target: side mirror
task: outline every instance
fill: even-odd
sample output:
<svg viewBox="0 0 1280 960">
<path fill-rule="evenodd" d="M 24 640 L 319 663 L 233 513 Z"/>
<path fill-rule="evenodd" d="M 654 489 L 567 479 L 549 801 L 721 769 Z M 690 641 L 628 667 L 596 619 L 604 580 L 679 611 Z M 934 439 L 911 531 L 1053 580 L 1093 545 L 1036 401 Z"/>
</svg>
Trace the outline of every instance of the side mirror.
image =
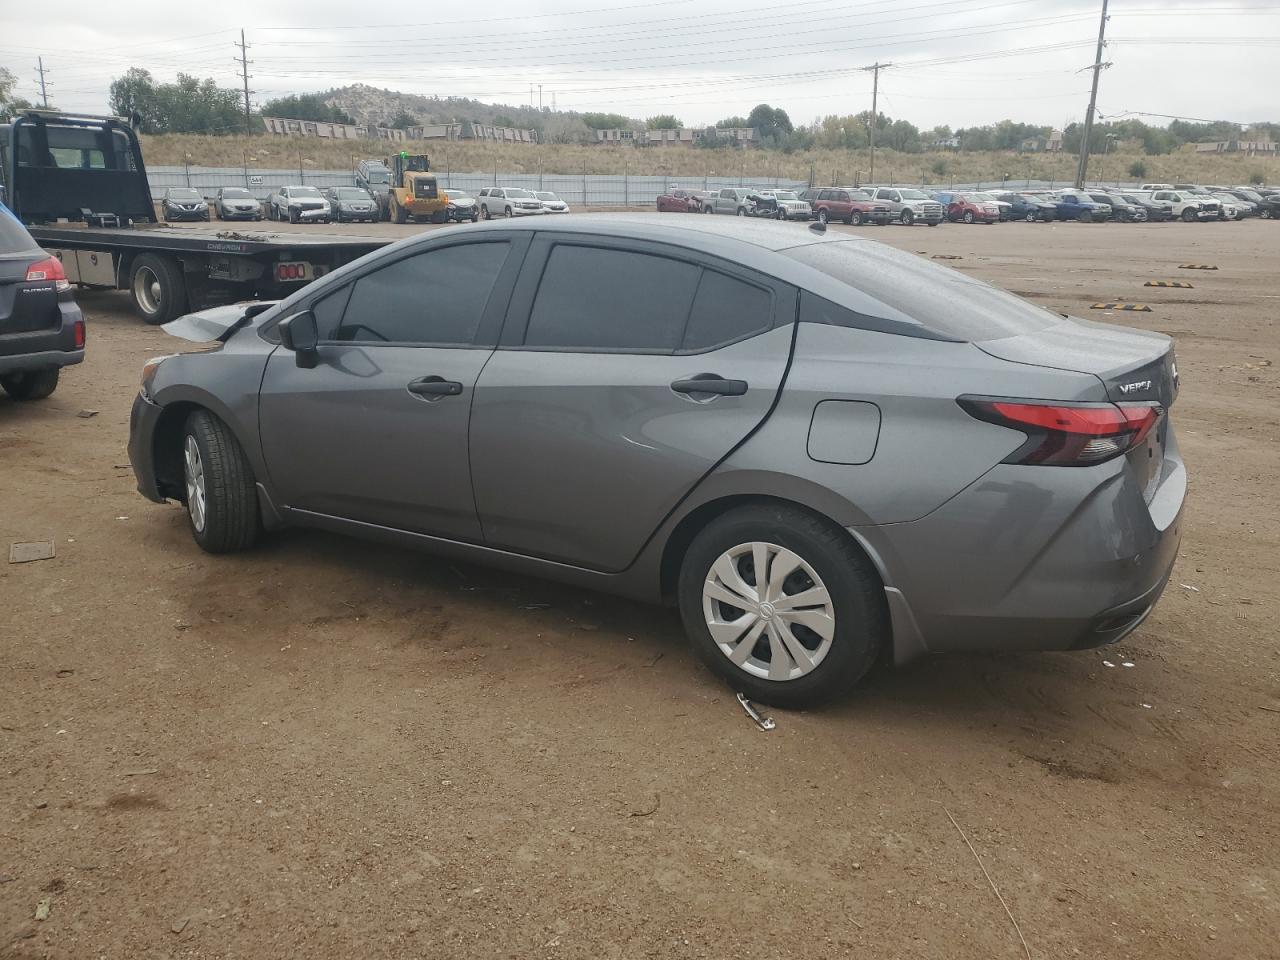
<svg viewBox="0 0 1280 960">
<path fill-rule="evenodd" d="M 307 369 L 314 368 L 318 363 L 318 329 L 314 314 L 308 309 L 287 318 L 279 324 L 282 345 L 295 353 L 295 360 L 298 367 Z"/>
</svg>

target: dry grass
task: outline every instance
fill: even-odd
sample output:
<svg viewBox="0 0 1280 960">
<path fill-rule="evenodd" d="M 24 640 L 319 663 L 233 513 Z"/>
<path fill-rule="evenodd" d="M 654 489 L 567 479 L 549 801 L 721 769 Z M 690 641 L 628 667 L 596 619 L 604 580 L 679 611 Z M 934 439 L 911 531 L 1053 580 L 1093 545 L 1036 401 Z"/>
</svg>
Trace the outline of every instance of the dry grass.
<svg viewBox="0 0 1280 960">
<path fill-rule="evenodd" d="M 816 150 L 789 154 L 759 150 L 600 147 L 575 145 L 530 145 L 444 142 L 405 143 L 409 151 L 430 153 L 435 167 L 459 172 L 633 174 L 656 174 L 689 180 L 701 176 L 781 177 L 822 183 L 867 180 L 870 160 L 868 151 Z M 300 138 L 167 135 L 142 137 L 144 157 L 150 165 L 241 166 L 262 168 L 349 169 L 356 158 L 385 155 L 388 145 L 369 141 L 330 142 Z M 953 182 L 998 181 L 1006 174 L 1013 185 L 1024 179 L 1068 181 L 1074 177 L 1076 158 L 1071 155 L 1021 155 L 1010 152 L 905 154 L 881 149 L 876 156 L 877 181 L 945 185 Z M 1148 181 L 1247 183 L 1258 172 L 1271 184 L 1280 179 L 1280 160 L 1185 151 L 1166 156 L 1119 154 L 1092 158 L 1090 179 L 1133 181 L 1128 169 L 1135 160 L 1144 163 Z"/>
</svg>

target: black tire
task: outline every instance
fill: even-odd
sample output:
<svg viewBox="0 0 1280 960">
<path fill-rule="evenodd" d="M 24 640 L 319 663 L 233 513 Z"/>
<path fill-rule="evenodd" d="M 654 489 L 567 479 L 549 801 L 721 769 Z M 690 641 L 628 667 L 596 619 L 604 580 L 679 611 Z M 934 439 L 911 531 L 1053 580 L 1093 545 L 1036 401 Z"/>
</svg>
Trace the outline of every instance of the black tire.
<svg viewBox="0 0 1280 960">
<path fill-rule="evenodd" d="M 844 532 L 832 522 L 791 505 L 761 504 L 738 508 L 718 517 L 697 534 L 684 557 L 678 583 L 679 605 L 685 629 L 695 650 L 712 671 L 749 698 L 787 709 L 816 705 L 846 693 L 869 671 L 892 634 L 882 584 L 873 567 Z M 831 644 L 821 662 L 809 672 L 792 679 L 773 681 L 753 674 L 733 663 L 711 636 L 704 611 L 703 587 L 717 559 L 736 546 L 754 542 L 773 544 L 794 552 L 817 574 L 830 595 L 835 624 Z M 799 570 L 801 590 L 808 575 Z M 743 558 L 754 579 L 750 557 Z M 807 639 L 818 640 L 816 633 Z"/>
<path fill-rule="evenodd" d="M 854 210 L 849 215 L 846 221 L 847 224 L 855 226 L 861 225 L 863 217 L 860 211 Z"/>
<path fill-rule="evenodd" d="M 300 219 L 299 210 L 296 208 L 290 207 L 288 213 L 288 218 L 290 223 L 295 224 L 299 223 Z"/>
<path fill-rule="evenodd" d="M 736 215 L 740 217 L 745 217 L 746 213 L 745 207 L 739 206 L 736 211 Z"/>
<path fill-rule="evenodd" d="M 469 219 L 473 223 L 477 222 L 479 218 L 479 214 L 477 212 L 473 212 Z"/>
<path fill-rule="evenodd" d="M 58 384 L 60 372 L 58 367 L 24 371 L 0 375 L 0 386 L 9 397 L 16 401 L 32 401 L 46 398 L 54 392 Z"/>
<path fill-rule="evenodd" d="M 209 553 L 224 553 L 247 549 L 257 540 L 260 522 L 253 470 L 240 444 L 225 423 L 206 410 L 197 410 L 188 417 L 184 426 L 179 454 L 183 465 L 184 479 L 189 480 L 185 458 L 188 438 L 192 439 L 199 454 L 204 484 L 205 504 L 202 528 L 198 528 L 190 502 L 186 504 L 189 524 L 196 543 Z M 184 503 L 189 499 L 184 492 Z"/>
<path fill-rule="evenodd" d="M 1183 210 L 1180 216 L 1183 222 L 1188 222 L 1188 223 L 1196 221 L 1197 217 L 1197 211 L 1188 207 Z"/>
<path fill-rule="evenodd" d="M 926 225 L 929 227 L 934 227 L 938 226 L 938 221 L 928 221 Z"/>
<path fill-rule="evenodd" d="M 818 211 L 817 218 L 818 221 L 825 226 L 828 222 L 829 218 L 829 214 L 827 208 L 823 208 Z"/>
<path fill-rule="evenodd" d="M 963 217 L 963 221 L 967 224 L 973 225 L 975 218 L 973 211 L 969 210 L 964 212 Z"/>
<path fill-rule="evenodd" d="M 712 205 L 709 204 L 702 207 L 702 212 L 706 214 L 714 214 L 714 209 Z"/>
<path fill-rule="evenodd" d="M 432 214 L 430 221 L 431 223 L 436 224 L 447 223 L 449 219 L 447 211 L 438 211 Z"/>
<path fill-rule="evenodd" d="M 1092 213 L 1088 210 L 1081 210 L 1077 216 L 1078 221 L 1082 223 L 1091 223 L 1093 219 Z"/>
<path fill-rule="evenodd" d="M 504 217 L 509 218 L 513 218 L 513 211 L 512 207 L 508 205 L 504 209 Z"/>
<path fill-rule="evenodd" d="M 1028 222 L 1033 222 L 1037 219 L 1037 215 L 1035 211 L 1028 211 L 1024 218 Z"/>
<path fill-rule="evenodd" d="M 187 296 L 185 280 L 181 266 L 176 260 L 165 256 L 147 253 L 138 256 L 131 265 L 129 277 L 129 290 L 135 311 L 149 325 L 160 325 L 182 316 L 187 310 Z"/>
<path fill-rule="evenodd" d="M 912 226 L 915 218 L 913 211 L 909 208 L 904 208 L 901 212 L 899 219 L 900 223 L 905 226 Z"/>
</svg>

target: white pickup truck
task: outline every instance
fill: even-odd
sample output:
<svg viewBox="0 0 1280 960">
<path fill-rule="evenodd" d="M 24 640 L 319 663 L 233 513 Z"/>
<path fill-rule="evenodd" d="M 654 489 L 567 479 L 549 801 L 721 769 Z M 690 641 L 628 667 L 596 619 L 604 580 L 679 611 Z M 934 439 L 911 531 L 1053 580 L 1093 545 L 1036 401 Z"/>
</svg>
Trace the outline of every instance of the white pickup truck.
<svg viewBox="0 0 1280 960">
<path fill-rule="evenodd" d="M 1169 210 L 1173 217 L 1179 218 L 1185 222 L 1193 222 L 1199 220 L 1218 220 L 1221 214 L 1221 204 L 1216 199 L 1175 190 L 1157 190 L 1149 192 L 1138 192 L 1138 196 L 1145 197 Z"/>
</svg>

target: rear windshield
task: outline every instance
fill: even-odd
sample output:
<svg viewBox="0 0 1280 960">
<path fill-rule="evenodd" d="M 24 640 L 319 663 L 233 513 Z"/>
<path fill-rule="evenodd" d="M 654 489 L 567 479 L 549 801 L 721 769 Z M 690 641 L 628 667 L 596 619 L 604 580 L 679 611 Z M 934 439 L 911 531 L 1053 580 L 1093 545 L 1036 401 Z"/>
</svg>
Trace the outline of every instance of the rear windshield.
<svg viewBox="0 0 1280 960">
<path fill-rule="evenodd" d="M 24 227 L 4 206 L 0 204 L 0 255 L 10 254 L 29 251 L 36 249 L 36 243 Z"/>
<path fill-rule="evenodd" d="M 820 271 L 900 311 L 931 332 L 954 340 L 979 341 L 1009 337 L 1037 331 L 1061 322 L 1058 315 L 993 286 L 880 243 L 864 241 L 810 243 L 781 251 L 784 255 Z"/>
</svg>

